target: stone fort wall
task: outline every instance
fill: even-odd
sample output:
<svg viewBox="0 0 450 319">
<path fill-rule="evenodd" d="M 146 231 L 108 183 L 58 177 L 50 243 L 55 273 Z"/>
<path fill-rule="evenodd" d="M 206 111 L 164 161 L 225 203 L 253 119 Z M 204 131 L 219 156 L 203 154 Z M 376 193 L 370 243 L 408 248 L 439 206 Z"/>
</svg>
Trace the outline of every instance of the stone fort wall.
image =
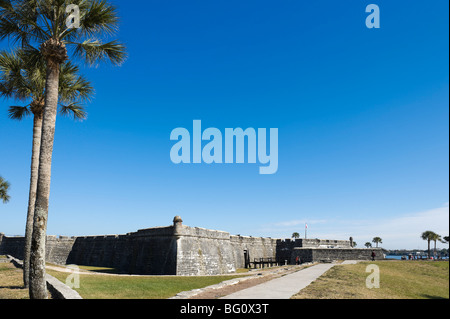
<svg viewBox="0 0 450 319">
<path fill-rule="evenodd" d="M 292 252 L 290 262 L 294 263 L 297 257 L 299 257 L 302 263 L 307 262 L 330 262 L 334 260 L 371 260 L 372 256 L 372 252 L 375 252 L 375 260 L 380 260 L 384 259 L 384 254 L 382 249 L 380 248 L 362 249 L 364 248 L 340 248 L 336 249 L 324 248 L 319 248 L 295 248 Z"/>
<path fill-rule="evenodd" d="M 246 264 L 245 255 L 250 262 L 260 258 L 272 258 L 281 264 L 290 263 L 295 263 L 295 257 L 300 256 L 302 262 L 332 259 L 370 259 L 371 250 L 351 248 L 351 241 L 342 240 L 300 239 L 278 239 L 242 236 L 234 236 L 227 232 L 187 226 L 183 225 L 181 218 L 176 217 L 172 226 L 144 229 L 123 235 L 72 237 L 65 237 L 47 236 L 46 251 L 46 260 L 50 263 L 87 265 L 114 268 L 120 272 L 130 274 L 167 275 L 210 275 L 225 274 L 234 272 L 239 268 L 244 268 Z M 24 237 L 6 237 L 0 233 L 0 254 L 8 254 L 23 260 Z"/>
</svg>

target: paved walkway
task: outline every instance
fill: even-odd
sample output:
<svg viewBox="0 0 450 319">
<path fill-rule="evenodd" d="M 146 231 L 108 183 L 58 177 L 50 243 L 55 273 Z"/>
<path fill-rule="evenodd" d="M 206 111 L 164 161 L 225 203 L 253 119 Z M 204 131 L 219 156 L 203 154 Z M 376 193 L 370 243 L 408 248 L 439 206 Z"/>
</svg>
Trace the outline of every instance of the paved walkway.
<svg viewBox="0 0 450 319">
<path fill-rule="evenodd" d="M 337 264 L 334 263 L 327 264 L 318 264 L 296 272 L 249 288 L 236 292 L 222 298 L 223 299 L 288 299 L 315 280 L 331 268 Z M 349 263 L 348 261 L 343 263 Z"/>
</svg>

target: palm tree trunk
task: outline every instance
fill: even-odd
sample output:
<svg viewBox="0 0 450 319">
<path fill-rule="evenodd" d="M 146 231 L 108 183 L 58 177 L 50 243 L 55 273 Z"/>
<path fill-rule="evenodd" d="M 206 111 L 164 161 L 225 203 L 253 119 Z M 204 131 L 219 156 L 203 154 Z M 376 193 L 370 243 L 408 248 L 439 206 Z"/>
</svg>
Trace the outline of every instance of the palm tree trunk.
<svg viewBox="0 0 450 319">
<path fill-rule="evenodd" d="M 430 259 L 430 241 L 432 240 L 428 239 L 428 259 Z"/>
<path fill-rule="evenodd" d="M 31 299 L 47 299 L 48 297 L 46 286 L 45 271 L 46 234 L 48 214 L 50 189 L 52 156 L 55 129 L 58 99 L 59 71 L 59 63 L 55 63 L 48 58 L 47 64 L 46 94 L 43 121 L 38 176 L 38 181 L 36 197 L 32 238 L 30 265 L 30 287 L 29 291 Z"/>
<path fill-rule="evenodd" d="M 23 273 L 24 287 L 29 288 L 29 277 L 31 246 L 31 240 L 33 228 L 33 224 L 35 204 L 38 178 L 39 158 L 41 141 L 42 123 L 43 120 L 41 111 L 34 114 L 33 135 L 32 150 L 31 171 L 30 184 L 28 208 L 26 225 L 25 236 L 25 243 L 23 265 Z"/>
</svg>

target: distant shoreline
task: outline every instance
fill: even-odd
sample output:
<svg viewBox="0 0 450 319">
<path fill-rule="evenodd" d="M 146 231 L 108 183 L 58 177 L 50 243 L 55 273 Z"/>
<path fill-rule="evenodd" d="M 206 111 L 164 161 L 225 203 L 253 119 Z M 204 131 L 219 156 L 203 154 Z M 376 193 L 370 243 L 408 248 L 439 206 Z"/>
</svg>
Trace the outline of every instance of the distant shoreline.
<svg viewBox="0 0 450 319">
<path fill-rule="evenodd" d="M 402 256 L 406 256 L 406 257 L 409 255 L 405 254 L 403 255 L 387 255 L 385 258 L 385 259 L 400 260 Z M 447 260 L 448 262 L 449 258 L 449 257 L 443 257 L 440 259 L 439 260 Z M 426 260 L 426 255 L 425 255 L 421 257 L 424 257 L 423 260 Z M 417 259 L 420 260 L 420 259 L 421 258 Z M 437 260 L 439 259 L 435 259 Z"/>
</svg>

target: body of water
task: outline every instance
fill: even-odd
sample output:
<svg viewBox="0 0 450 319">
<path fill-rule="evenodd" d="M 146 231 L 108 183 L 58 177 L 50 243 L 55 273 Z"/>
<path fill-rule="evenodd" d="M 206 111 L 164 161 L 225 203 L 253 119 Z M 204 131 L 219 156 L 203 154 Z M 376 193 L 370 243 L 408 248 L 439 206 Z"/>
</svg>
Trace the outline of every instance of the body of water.
<svg viewBox="0 0 450 319">
<path fill-rule="evenodd" d="M 388 255 L 387 254 L 386 259 L 394 259 L 401 260 L 401 256 L 393 255 Z"/>
</svg>

